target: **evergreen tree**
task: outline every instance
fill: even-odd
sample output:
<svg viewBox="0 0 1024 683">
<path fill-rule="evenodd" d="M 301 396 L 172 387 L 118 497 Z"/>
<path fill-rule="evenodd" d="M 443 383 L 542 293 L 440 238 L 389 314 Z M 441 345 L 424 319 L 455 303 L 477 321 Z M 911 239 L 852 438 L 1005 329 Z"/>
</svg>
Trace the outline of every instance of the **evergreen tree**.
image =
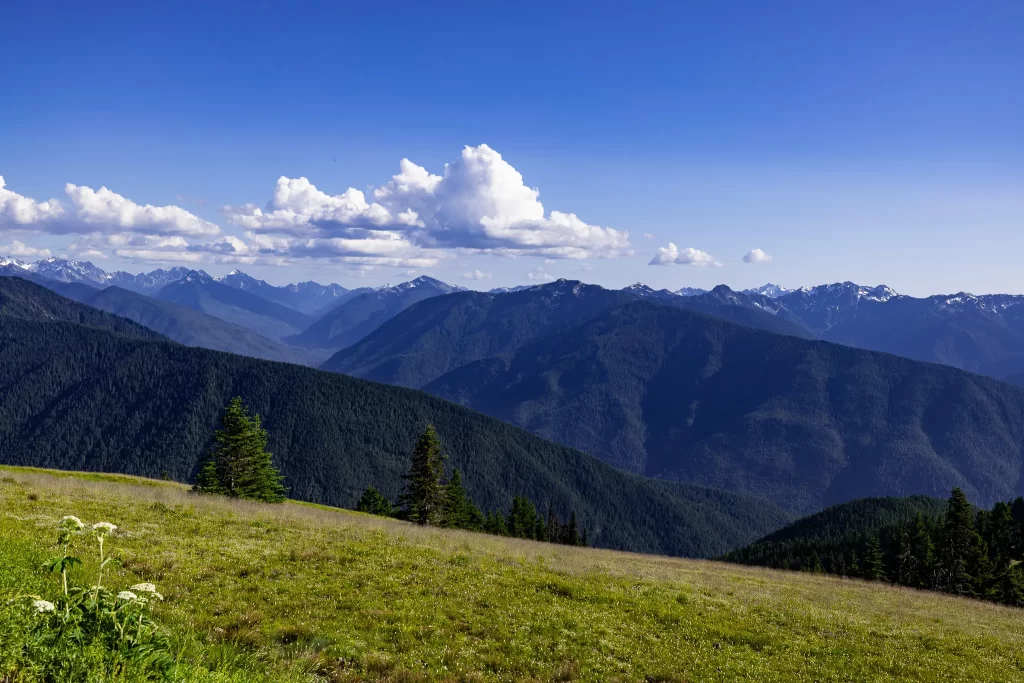
<svg viewBox="0 0 1024 683">
<path fill-rule="evenodd" d="M 513 500 L 507 526 L 509 535 L 521 538 L 535 538 L 537 514 L 534 504 L 527 498 L 523 496 L 515 496 Z"/>
<path fill-rule="evenodd" d="M 549 531 L 546 526 L 544 517 L 537 513 L 535 520 L 533 538 L 539 541 L 548 541 Z"/>
<path fill-rule="evenodd" d="M 878 536 L 872 534 L 868 539 L 865 549 L 865 553 L 862 566 L 862 572 L 863 578 L 870 580 L 885 580 L 886 576 L 884 564 L 884 560 L 881 545 Z"/>
<path fill-rule="evenodd" d="M 909 552 L 913 560 L 912 565 L 912 570 L 909 575 L 907 585 L 922 588 L 931 588 L 935 587 L 936 562 L 932 532 L 922 514 L 918 513 L 915 519 L 909 542 Z"/>
<path fill-rule="evenodd" d="M 455 469 L 449 482 L 444 489 L 444 501 L 442 513 L 442 523 L 445 527 L 475 530 L 483 527 L 483 517 L 480 511 L 473 503 L 466 493 L 463 485 L 460 471 Z"/>
<path fill-rule="evenodd" d="M 972 508 L 961 488 L 954 488 L 951 492 L 943 528 L 941 555 L 941 583 L 939 587 L 945 591 L 961 595 L 973 594 L 973 579 L 970 573 L 971 566 L 977 543 Z"/>
<path fill-rule="evenodd" d="M 429 425 L 419 438 L 413 452 L 410 472 L 404 476 L 407 483 L 406 488 L 400 499 L 401 504 L 405 506 L 408 518 L 421 525 L 436 524 L 441 521 L 445 499 L 441 479 L 443 471 L 443 457 L 439 438 L 433 426 Z"/>
<path fill-rule="evenodd" d="M 851 550 L 850 561 L 848 565 L 848 576 L 858 578 L 860 577 L 860 568 L 857 555 L 855 551 Z"/>
<path fill-rule="evenodd" d="M 356 507 L 357 511 L 363 512 L 380 516 L 393 516 L 393 508 L 391 502 L 380 492 L 375 488 L 371 486 L 366 489 L 359 500 Z"/>
<path fill-rule="evenodd" d="M 820 574 L 824 573 L 824 569 L 820 557 L 816 551 L 813 551 L 808 561 L 808 569 L 811 573 Z"/>
<path fill-rule="evenodd" d="M 269 434 L 262 428 L 259 415 L 249 415 L 239 396 L 230 401 L 221 419 L 221 428 L 214 434 L 214 443 L 198 473 L 194 491 L 269 502 L 283 502 L 286 491 L 282 483 L 283 478 L 272 463 L 272 456 L 266 449 Z"/>
<path fill-rule="evenodd" d="M 553 505 L 549 502 L 547 510 L 546 520 L 547 540 L 554 543 L 561 543 L 560 532 L 560 523 L 554 510 Z"/>
<path fill-rule="evenodd" d="M 1014 520 L 1011 505 L 1004 502 L 996 502 L 988 518 L 988 524 L 984 538 L 987 543 L 990 555 L 992 559 L 994 571 L 1001 573 L 1007 569 L 1014 560 L 1020 559 L 1021 551 L 1019 544 L 1017 522 Z"/>
<path fill-rule="evenodd" d="M 896 567 L 895 578 L 896 582 L 902 585 L 912 585 L 914 577 L 917 571 L 917 559 L 913 553 L 910 529 L 902 525 L 897 528 L 895 553 Z"/>
<path fill-rule="evenodd" d="M 580 539 L 576 514 L 575 510 L 573 510 L 570 515 L 569 521 L 567 522 L 561 542 L 567 545 L 580 545 Z"/>
<path fill-rule="evenodd" d="M 498 512 L 490 511 L 487 515 L 484 524 L 484 530 L 488 533 L 496 535 L 505 536 L 509 535 L 508 529 L 504 515 Z"/>
<path fill-rule="evenodd" d="M 994 597 L 1005 604 L 1017 606 L 1024 606 L 1024 565 L 1017 563 L 1008 568 L 999 578 L 999 587 L 998 594 Z"/>
</svg>

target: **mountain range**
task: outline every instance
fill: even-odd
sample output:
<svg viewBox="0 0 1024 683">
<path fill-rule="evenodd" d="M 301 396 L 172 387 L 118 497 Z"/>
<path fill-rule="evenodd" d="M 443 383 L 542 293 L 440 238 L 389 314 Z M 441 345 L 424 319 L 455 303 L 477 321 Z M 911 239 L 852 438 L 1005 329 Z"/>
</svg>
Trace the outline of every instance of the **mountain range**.
<svg viewBox="0 0 1024 683">
<path fill-rule="evenodd" d="M 864 496 L 924 494 L 942 496 L 957 485 L 984 504 L 1014 494 L 1021 481 L 1024 435 L 1024 392 L 1006 384 L 948 367 L 736 325 L 711 316 L 603 290 L 578 283 L 561 282 L 501 296 L 471 293 L 428 300 L 408 309 L 362 341 L 327 360 L 324 368 L 419 388 L 521 426 L 541 436 L 588 452 L 623 470 L 763 496 L 798 514 Z M 563 311 L 582 312 L 575 320 Z"/>
<path fill-rule="evenodd" d="M 302 367 L 179 345 L 134 323 L 61 297 L 45 288 L 17 278 L 0 278 L 0 463 L 54 468 L 118 472 L 191 481 L 228 399 L 238 395 L 261 416 L 270 436 L 269 446 L 293 498 L 352 508 L 362 490 L 373 484 L 394 500 L 399 492 L 414 442 L 427 424 L 435 425 L 445 447 L 448 468 L 459 467 L 469 493 L 483 508 L 507 510 L 514 495 L 525 495 L 542 505 L 553 504 L 563 517 L 575 510 L 592 543 L 605 547 L 670 554 L 712 556 L 761 536 L 791 519 L 775 505 L 756 497 L 631 475 L 614 469 L 587 454 L 547 442 L 523 430 L 423 393 Z"/>
<path fill-rule="evenodd" d="M 847 282 L 793 289 L 771 284 L 736 292 L 723 285 L 710 290 L 686 287 L 675 290 L 655 290 L 639 283 L 623 289 L 639 298 L 661 301 L 751 327 L 789 335 L 820 339 L 957 367 L 1018 383 L 1024 375 L 1024 296 L 953 294 L 919 298 L 902 295 L 883 285 L 867 287 Z M 219 278 L 181 267 L 136 274 L 120 271 L 109 274 L 91 263 L 49 258 L 31 263 L 0 257 L 0 274 L 15 274 L 42 282 L 80 283 L 99 288 L 115 286 L 189 307 L 244 327 L 273 340 L 308 349 L 316 358 L 351 346 L 415 302 L 464 290 L 426 276 L 395 286 L 349 289 L 340 285 L 311 282 L 275 286 L 237 270 Z M 529 285 L 491 290 L 490 295 L 511 294 L 551 285 Z M 169 286 L 191 280 L 194 286 L 165 291 Z M 215 285 L 233 289 L 245 294 L 232 297 Z"/>
<path fill-rule="evenodd" d="M 568 280 L 490 292 L 467 291 L 425 276 L 400 285 L 358 290 L 313 283 L 276 287 L 237 271 L 218 279 L 198 270 L 172 269 L 137 275 L 107 274 L 91 264 L 47 259 L 32 265 L 4 259 L 0 273 L 32 281 L 75 301 L 131 320 L 183 345 L 306 365 L 424 391 L 506 421 L 630 473 L 766 499 L 791 514 L 803 514 L 854 498 L 883 495 L 944 495 L 959 485 L 980 505 L 1013 495 L 1021 488 L 1024 392 L 1008 384 L 922 360 L 937 360 L 1019 382 L 1024 298 L 1015 295 L 906 297 L 884 286 L 866 287 L 845 283 L 789 291 L 772 285 L 740 293 L 722 285 L 709 291 L 654 290 L 639 283 L 618 291 Z"/>
</svg>

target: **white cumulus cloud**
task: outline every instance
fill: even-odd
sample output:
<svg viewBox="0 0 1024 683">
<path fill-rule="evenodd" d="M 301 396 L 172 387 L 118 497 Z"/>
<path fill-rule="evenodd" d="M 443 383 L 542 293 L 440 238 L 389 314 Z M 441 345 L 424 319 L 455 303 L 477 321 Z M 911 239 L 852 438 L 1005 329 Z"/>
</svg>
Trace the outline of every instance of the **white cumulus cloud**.
<svg viewBox="0 0 1024 683">
<path fill-rule="evenodd" d="M 689 247 L 681 249 L 675 244 L 670 242 L 667 247 L 659 248 L 648 265 L 689 265 L 701 267 L 719 267 L 722 265 L 713 256 L 704 251 Z"/>
<path fill-rule="evenodd" d="M 307 239 L 339 238 L 353 241 L 382 239 L 381 233 L 399 234 L 408 245 L 423 248 L 451 248 L 510 255 L 530 255 L 560 259 L 576 259 L 613 257 L 629 254 L 628 233 L 587 223 L 572 212 L 546 211 L 539 199 L 539 190 L 526 186 L 520 173 L 489 146 L 465 147 L 459 158 L 445 166 L 442 176 L 434 174 L 405 158 L 399 163 L 399 173 L 373 192 L 371 203 L 361 191 L 351 188 L 335 196 L 322 191 L 305 178 L 279 178 L 272 198 L 264 209 L 252 204 L 224 209 L 229 221 L 248 230 L 290 235 Z"/>
<path fill-rule="evenodd" d="M 758 263 L 771 262 L 773 257 L 769 254 L 758 248 L 754 248 L 743 257 L 744 262 L 749 264 Z"/>
<path fill-rule="evenodd" d="M 148 234 L 169 235 L 212 236 L 219 234 L 220 229 L 217 225 L 204 220 L 177 206 L 166 206 L 140 205 L 131 200 L 104 187 L 97 189 L 67 183 L 64 190 L 75 209 L 75 219 L 70 226 L 83 228 L 87 231 L 117 232 L 126 231 Z"/>
<path fill-rule="evenodd" d="M 6 189 L 4 178 L 0 175 L 0 227 L 16 228 L 31 227 L 44 222 L 54 221 L 64 214 L 64 208 L 56 199 L 40 202 Z"/>
<path fill-rule="evenodd" d="M 362 269 L 380 266 L 421 269 L 436 266 L 442 259 L 482 253 L 510 256 L 534 256 L 549 260 L 612 258 L 631 254 L 628 232 L 589 223 L 573 212 L 545 209 L 538 189 L 526 185 L 522 174 L 491 148 L 483 144 L 466 148 L 438 174 L 403 158 L 397 174 L 368 193 L 351 187 L 335 194 L 322 190 L 305 177 L 279 177 L 266 205 L 224 206 L 223 213 L 233 227 L 229 232 L 181 207 L 141 204 L 108 188 L 65 184 L 66 200 L 37 201 L 7 189 L 0 176 L 0 228 L 15 232 L 25 250 L 28 234 L 75 236 L 65 248 L 76 254 L 107 255 L 136 261 L 282 264 L 308 260 L 318 264 L 345 264 Z"/>
<path fill-rule="evenodd" d="M 476 268 L 475 270 L 468 272 L 463 273 L 463 279 L 468 280 L 481 280 L 490 279 L 492 275 L 490 272 L 484 272 Z"/>
</svg>

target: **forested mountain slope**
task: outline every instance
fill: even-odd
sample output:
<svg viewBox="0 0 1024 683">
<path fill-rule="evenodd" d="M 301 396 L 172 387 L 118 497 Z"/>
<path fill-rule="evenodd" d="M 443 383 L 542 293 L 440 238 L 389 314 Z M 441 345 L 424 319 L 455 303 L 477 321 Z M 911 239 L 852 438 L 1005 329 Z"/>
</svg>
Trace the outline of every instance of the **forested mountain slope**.
<svg viewBox="0 0 1024 683">
<path fill-rule="evenodd" d="M 484 293 L 466 292 L 437 297 L 411 306 L 378 328 L 359 342 L 338 352 L 323 364 L 321 368 L 385 382 L 418 388 L 465 363 L 511 352 L 536 339 L 584 322 L 613 307 L 640 299 L 701 312 L 751 327 L 807 338 L 811 334 L 798 323 L 757 307 L 755 299 L 763 299 L 767 307 L 772 303 L 767 298 L 736 293 L 723 286 L 701 296 L 683 297 L 666 290 L 658 291 L 639 285 L 621 290 L 613 290 L 565 279 L 516 291 Z"/>
<path fill-rule="evenodd" d="M 432 298 L 419 302 L 385 323 L 362 341 L 337 353 L 325 362 L 322 368 L 388 383 L 418 388 L 455 368 L 470 362 L 510 352 L 537 338 L 588 320 L 607 308 L 635 300 L 634 294 L 566 280 L 509 293 L 462 292 Z"/>
<path fill-rule="evenodd" d="M 44 322 L 68 322 L 111 332 L 115 334 L 138 339 L 159 340 L 165 339 L 160 334 L 134 322 L 57 295 L 40 285 L 18 277 L 0 276 L 0 317 L 5 318 Z"/>
<path fill-rule="evenodd" d="M 926 496 L 909 496 L 905 497 L 878 497 L 858 499 L 829 507 L 821 511 L 799 519 L 759 540 L 746 548 L 769 544 L 782 544 L 796 541 L 814 542 L 847 537 L 857 537 L 871 533 L 876 533 L 882 528 L 910 522 L 919 514 L 930 516 L 940 516 L 946 511 L 947 501 L 939 498 Z M 728 554 L 731 558 L 741 551 Z"/>
<path fill-rule="evenodd" d="M 102 470 L 190 480 L 228 399 L 239 394 L 262 417 L 270 435 L 269 446 L 295 498 L 351 507 L 365 486 L 375 485 L 393 498 L 399 492 L 413 443 L 428 422 L 435 424 L 449 456 L 448 466 L 461 468 L 468 491 L 483 508 L 507 509 L 513 495 L 524 494 L 543 505 L 550 500 L 564 517 L 574 509 L 594 545 L 668 554 L 715 555 L 754 539 L 788 521 L 778 507 L 757 498 L 621 473 L 583 453 L 549 443 L 515 427 L 419 392 L 306 368 L 183 346 L 175 343 L 136 340 L 84 325 L 53 321 L 45 307 L 28 301 L 10 310 L 29 311 L 20 317 L 0 313 L 0 462 L 67 469 Z M 39 300 L 78 309 L 85 307 L 25 282 Z M 120 320 L 99 311 L 97 320 Z M 126 329 L 143 329 L 125 320 Z"/>
<path fill-rule="evenodd" d="M 947 367 L 822 342 L 766 333 L 664 306 L 637 302 L 607 312 L 591 321 L 525 345 L 512 354 L 469 363 L 426 385 L 423 389 L 522 426 L 542 436 L 587 451 L 622 469 L 768 497 L 794 512 L 811 512 L 835 503 L 868 496 L 920 494 L 942 496 L 960 485 L 976 503 L 987 504 L 1020 491 L 1024 433 L 1024 391 L 1000 382 Z"/>
<path fill-rule="evenodd" d="M 848 561 L 851 547 L 861 548 L 869 537 L 885 533 L 897 527 L 912 524 L 918 515 L 928 518 L 940 517 L 946 511 L 947 501 L 922 495 L 902 498 L 892 497 L 859 499 L 836 505 L 798 520 L 749 545 L 725 554 L 723 560 L 745 564 L 797 570 L 811 570 L 816 568 L 807 566 L 809 558 L 818 555 L 818 561 L 830 566 L 837 566 Z"/>
<path fill-rule="evenodd" d="M 314 366 L 322 359 L 321 355 L 308 350 L 295 348 L 262 336 L 245 327 L 227 322 L 202 312 L 112 286 L 101 290 L 78 284 L 57 285 L 51 289 L 63 295 L 93 307 L 136 322 L 182 344 L 259 358 Z"/>
</svg>

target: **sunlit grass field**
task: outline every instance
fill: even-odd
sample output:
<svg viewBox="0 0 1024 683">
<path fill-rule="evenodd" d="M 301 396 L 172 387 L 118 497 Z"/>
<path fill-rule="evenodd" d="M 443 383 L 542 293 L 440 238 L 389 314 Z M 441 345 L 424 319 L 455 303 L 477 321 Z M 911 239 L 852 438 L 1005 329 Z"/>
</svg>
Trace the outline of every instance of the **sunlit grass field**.
<svg viewBox="0 0 1024 683">
<path fill-rule="evenodd" d="M 262 505 L 191 495 L 180 485 L 121 476 L 0 468 L 0 619 L 11 620 L 10 596 L 57 591 L 57 581 L 38 568 L 53 551 L 55 523 L 65 514 L 119 525 L 109 544 L 117 561 L 108 567 L 113 584 L 154 581 L 167 599 L 156 608 L 156 619 L 169 631 L 179 663 L 176 674 L 185 681 L 386 681 L 1024 681 L 1024 611 L 941 595 L 828 577 L 506 539 L 465 532 L 432 530 L 351 512 L 294 503 Z M 12 629 L 0 622 L 0 681 L 19 680 L 6 666 L 2 648 Z M 96 570 L 88 561 L 71 575 L 83 583 Z"/>
</svg>

